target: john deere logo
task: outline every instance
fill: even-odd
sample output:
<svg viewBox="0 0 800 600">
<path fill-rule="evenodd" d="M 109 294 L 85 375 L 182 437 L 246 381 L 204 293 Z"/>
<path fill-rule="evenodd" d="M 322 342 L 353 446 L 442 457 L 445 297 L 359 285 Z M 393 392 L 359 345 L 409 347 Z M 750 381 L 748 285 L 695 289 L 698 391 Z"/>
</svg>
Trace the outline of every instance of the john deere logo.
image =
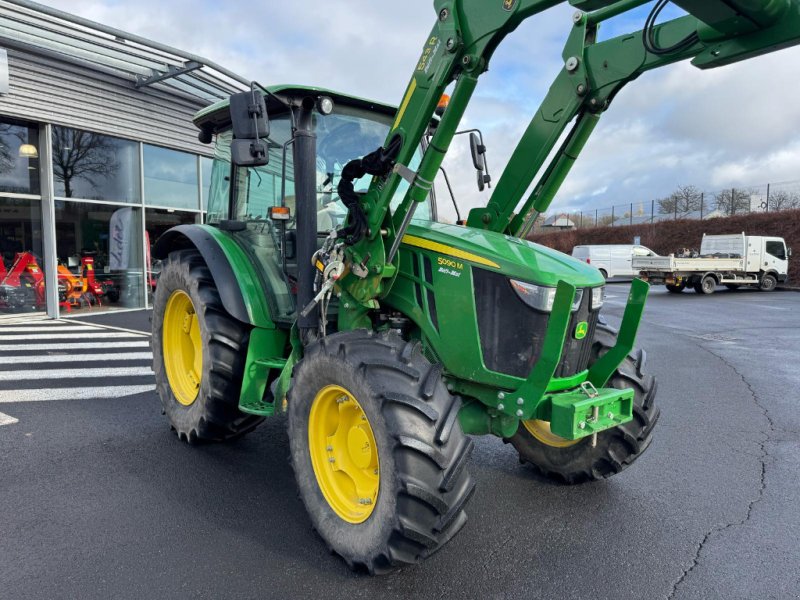
<svg viewBox="0 0 800 600">
<path fill-rule="evenodd" d="M 584 339 L 588 332 L 588 323 L 585 321 L 582 322 L 579 322 L 576 326 L 574 334 L 575 339 L 579 340 Z"/>
<path fill-rule="evenodd" d="M 516 0 L 503 0 L 503 6 L 504 10 L 509 11 L 511 11 L 514 7 L 516 3 Z"/>
</svg>

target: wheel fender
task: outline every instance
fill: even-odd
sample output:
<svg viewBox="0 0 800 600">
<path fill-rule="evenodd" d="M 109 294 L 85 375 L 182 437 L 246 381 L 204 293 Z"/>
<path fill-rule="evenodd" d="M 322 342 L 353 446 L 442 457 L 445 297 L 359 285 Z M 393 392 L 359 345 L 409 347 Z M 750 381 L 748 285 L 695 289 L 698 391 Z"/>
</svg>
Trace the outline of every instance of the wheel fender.
<svg viewBox="0 0 800 600">
<path fill-rule="evenodd" d="M 234 243 L 227 244 L 224 250 L 217 236 L 223 234 L 207 226 L 195 225 L 179 225 L 169 230 L 159 237 L 152 249 L 152 256 L 156 259 L 165 259 L 170 252 L 181 249 L 194 248 L 201 254 L 211 273 L 219 293 L 224 308 L 234 318 L 244 323 L 263 328 L 274 329 L 275 325 L 269 316 L 269 312 L 264 295 L 256 278 L 247 276 L 255 273 L 240 273 L 237 278 L 228 253 L 239 253 L 237 264 L 247 264 L 252 272 L 255 268 Z"/>
</svg>

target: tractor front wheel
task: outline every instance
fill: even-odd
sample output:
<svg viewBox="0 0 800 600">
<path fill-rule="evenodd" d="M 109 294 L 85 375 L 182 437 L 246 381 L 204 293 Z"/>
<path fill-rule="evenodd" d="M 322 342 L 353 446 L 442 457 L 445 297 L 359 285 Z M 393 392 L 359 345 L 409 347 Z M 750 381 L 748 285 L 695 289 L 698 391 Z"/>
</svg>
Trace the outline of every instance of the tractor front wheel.
<svg viewBox="0 0 800 600">
<path fill-rule="evenodd" d="M 239 412 L 238 405 L 249 339 L 249 328 L 229 315 L 224 308 L 210 272 L 201 255 L 196 250 L 172 251 L 165 263 L 154 299 L 152 322 L 153 368 L 156 378 L 156 386 L 167 418 L 180 439 L 191 443 L 199 440 L 222 441 L 243 435 L 256 427 L 264 418 Z"/>
<path fill-rule="evenodd" d="M 641 350 L 626 357 L 606 385 L 618 389 L 632 388 L 634 392 L 633 420 L 620 426 L 598 433 L 596 446 L 592 447 L 590 438 L 567 440 L 552 433 L 548 422 L 535 420 L 521 422 L 516 434 L 508 440 L 518 451 L 521 462 L 528 463 L 541 474 L 564 483 L 573 484 L 607 478 L 623 470 L 643 454 L 652 441 L 652 432 L 660 413 L 658 406 L 654 403 L 657 386 L 655 378 L 642 372 L 646 356 Z M 611 328 L 598 323 L 592 351 L 590 365 L 616 344 L 616 334 Z"/>
<path fill-rule="evenodd" d="M 442 380 L 440 367 L 432 364 L 422 355 L 418 342 L 407 342 L 393 334 L 378 334 L 361 330 L 332 334 L 309 346 L 295 371 L 289 397 L 288 424 L 292 463 L 299 491 L 313 526 L 328 546 L 353 569 L 379 574 L 421 560 L 436 551 L 457 533 L 466 522 L 465 506 L 475 486 L 465 466 L 473 443 L 462 431 L 457 417 L 461 402 L 449 393 Z"/>
</svg>

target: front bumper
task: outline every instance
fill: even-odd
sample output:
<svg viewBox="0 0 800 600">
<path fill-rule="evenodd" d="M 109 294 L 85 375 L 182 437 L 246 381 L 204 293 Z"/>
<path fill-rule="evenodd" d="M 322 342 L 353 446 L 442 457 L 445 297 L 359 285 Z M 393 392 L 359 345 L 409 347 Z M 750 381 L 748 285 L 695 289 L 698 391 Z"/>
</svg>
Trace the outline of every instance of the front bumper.
<svg viewBox="0 0 800 600">
<path fill-rule="evenodd" d="M 550 421 L 553 433 L 569 440 L 579 439 L 622 424 L 632 419 L 634 390 L 604 387 L 613 373 L 632 350 L 643 312 L 649 285 L 641 280 L 633 280 L 630 292 L 615 346 L 610 349 L 588 369 L 568 379 L 554 379 L 569 328 L 571 308 L 576 288 L 563 281 L 559 283 L 553 309 L 544 339 L 541 354 L 526 381 L 514 391 L 499 393 L 495 409 L 501 418 L 520 420 L 540 419 Z"/>
</svg>

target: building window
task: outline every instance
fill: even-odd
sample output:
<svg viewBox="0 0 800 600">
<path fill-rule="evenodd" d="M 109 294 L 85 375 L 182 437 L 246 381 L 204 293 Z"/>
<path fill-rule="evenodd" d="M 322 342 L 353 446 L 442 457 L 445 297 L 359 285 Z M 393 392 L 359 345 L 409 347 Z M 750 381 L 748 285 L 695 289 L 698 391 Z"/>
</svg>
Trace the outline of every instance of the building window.
<svg viewBox="0 0 800 600">
<path fill-rule="evenodd" d="M 201 186 L 202 210 L 207 211 L 208 198 L 211 192 L 211 187 L 213 167 L 214 163 L 213 159 L 206 157 L 200 157 L 201 171 Z"/>
<path fill-rule="evenodd" d="M 138 146 L 136 142 L 80 130 L 53 126 L 53 171 L 56 197 L 135 203 L 140 200 Z"/>
<path fill-rule="evenodd" d="M 0 193 L 35 195 L 40 195 L 39 168 L 39 143 L 38 126 L 6 119 L 0 119 Z"/>
<path fill-rule="evenodd" d="M 189 153 L 181 152 L 144 144 L 143 152 L 145 203 L 151 206 L 157 206 L 195 210 L 199 210 L 199 200 L 197 156 Z"/>
<path fill-rule="evenodd" d="M 62 313 L 80 310 L 105 310 L 119 308 L 142 308 L 144 304 L 144 286 L 141 209 L 132 207 L 62 201 L 55 201 L 56 249 L 59 266 L 59 284 L 64 279 L 70 279 L 68 296 L 62 300 Z"/>
<path fill-rule="evenodd" d="M 44 278 L 44 266 L 42 248 L 42 222 L 40 200 L 0 197 L 0 314 L 6 313 L 27 312 L 34 310 L 45 310 L 46 300 Z"/>
</svg>

